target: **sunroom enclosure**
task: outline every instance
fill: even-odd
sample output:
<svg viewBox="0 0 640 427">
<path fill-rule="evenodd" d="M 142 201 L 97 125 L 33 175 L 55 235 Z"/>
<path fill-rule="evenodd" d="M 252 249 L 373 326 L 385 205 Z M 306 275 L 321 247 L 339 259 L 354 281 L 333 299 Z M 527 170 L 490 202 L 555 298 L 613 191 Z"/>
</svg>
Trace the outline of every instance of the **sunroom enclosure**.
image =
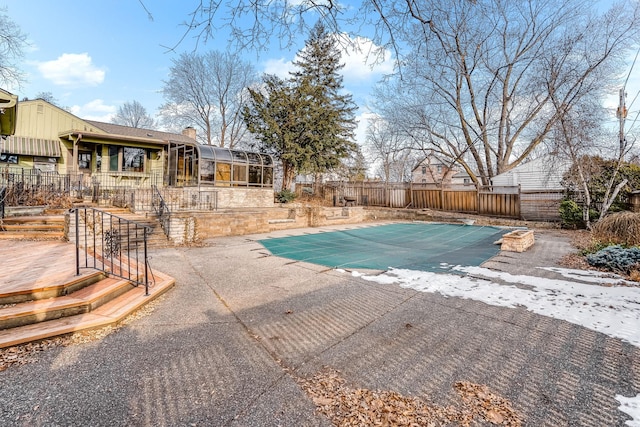
<svg viewBox="0 0 640 427">
<path fill-rule="evenodd" d="M 265 154 L 205 145 L 194 145 L 170 142 L 165 170 L 165 185 L 178 187 L 185 186 L 254 187 L 272 187 L 274 166 L 272 156 Z"/>
</svg>

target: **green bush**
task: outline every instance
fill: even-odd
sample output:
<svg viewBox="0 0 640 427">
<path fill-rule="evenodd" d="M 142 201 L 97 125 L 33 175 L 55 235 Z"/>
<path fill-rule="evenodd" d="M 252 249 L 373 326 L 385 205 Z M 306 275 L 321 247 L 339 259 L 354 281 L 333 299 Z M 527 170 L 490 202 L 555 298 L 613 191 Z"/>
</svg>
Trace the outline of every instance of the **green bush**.
<svg viewBox="0 0 640 427">
<path fill-rule="evenodd" d="M 561 219 L 561 224 L 562 228 L 573 229 L 579 229 L 586 228 L 586 225 L 583 219 L 583 214 L 582 207 L 572 200 L 565 200 L 561 202 L 559 210 Z M 597 212 L 593 209 L 589 209 L 589 217 L 592 222 L 597 216 Z"/>
<path fill-rule="evenodd" d="M 289 190 L 280 190 L 282 191 L 276 193 L 275 196 L 276 196 L 276 200 L 280 203 L 287 203 L 292 201 L 296 198 L 296 194 L 293 192 Z"/>
<path fill-rule="evenodd" d="M 582 208 L 575 202 L 571 200 L 565 200 L 561 202 L 559 210 L 560 211 L 561 223 L 563 228 L 568 228 L 573 229 L 580 228 L 584 228 L 585 226 L 582 215 Z"/>
<path fill-rule="evenodd" d="M 640 262 L 640 248 L 636 247 L 628 248 L 618 245 L 610 246 L 586 257 L 588 263 L 593 266 L 606 269 L 614 272 L 627 274 L 637 267 Z"/>
</svg>

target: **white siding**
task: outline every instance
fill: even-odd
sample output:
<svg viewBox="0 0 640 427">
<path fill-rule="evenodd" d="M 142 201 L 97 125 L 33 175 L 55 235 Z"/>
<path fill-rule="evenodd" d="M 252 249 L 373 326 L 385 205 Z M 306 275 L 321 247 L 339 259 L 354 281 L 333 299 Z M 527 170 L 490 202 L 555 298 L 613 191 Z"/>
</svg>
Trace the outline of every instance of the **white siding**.
<svg viewBox="0 0 640 427">
<path fill-rule="evenodd" d="M 509 171 L 492 178 L 492 184 L 495 186 L 513 186 L 520 185 L 522 190 L 540 190 L 544 189 L 553 190 L 557 190 L 562 189 L 561 181 L 564 174 L 570 167 L 569 163 L 551 156 L 545 156 L 520 165 Z"/>
</svg>

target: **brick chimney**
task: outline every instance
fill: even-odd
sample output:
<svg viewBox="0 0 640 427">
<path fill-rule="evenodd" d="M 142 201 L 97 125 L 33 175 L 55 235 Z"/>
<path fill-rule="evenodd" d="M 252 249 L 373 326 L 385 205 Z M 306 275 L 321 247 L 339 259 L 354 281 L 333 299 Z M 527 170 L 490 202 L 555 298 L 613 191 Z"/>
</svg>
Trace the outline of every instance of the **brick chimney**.
<svg viewBox="0 0 640 427">
<path fill-rule="evenodd" d="M 196 129 L 190 126 L 189 126 L 182 131 L 182 134 L 186 136 L 195 140 L 196 138 Z"/>
</svg>

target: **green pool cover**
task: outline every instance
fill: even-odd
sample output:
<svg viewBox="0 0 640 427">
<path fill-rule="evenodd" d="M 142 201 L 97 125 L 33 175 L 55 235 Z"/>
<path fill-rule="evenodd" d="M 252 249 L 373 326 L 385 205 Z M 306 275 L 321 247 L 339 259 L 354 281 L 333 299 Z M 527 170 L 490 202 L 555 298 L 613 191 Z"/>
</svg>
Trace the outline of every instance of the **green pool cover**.
<svg viewBox="0 0 640 427">
<path fill-rule="evenodd" d="M 260 243 L 274 255 L 290 259 L 318 264 L 333 268 L 386 270 L 390 267 L 434 272 L 445 271 L 454 265 L 477 266 L 497 254 L 501 248 L 494 244 L 507 230 L 495 227 L 431 223 L 400 223 L 346 230 L 260 240 Z"/>
</svg>

